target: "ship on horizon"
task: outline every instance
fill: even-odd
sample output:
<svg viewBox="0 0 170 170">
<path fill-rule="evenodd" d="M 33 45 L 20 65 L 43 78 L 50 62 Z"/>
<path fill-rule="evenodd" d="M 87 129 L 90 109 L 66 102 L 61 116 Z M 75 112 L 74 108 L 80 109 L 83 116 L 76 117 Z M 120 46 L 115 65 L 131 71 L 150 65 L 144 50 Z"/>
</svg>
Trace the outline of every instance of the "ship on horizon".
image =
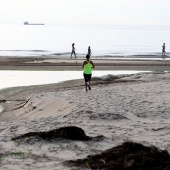
<svg viewBox="0 0 170 170">
<path fill-rule="evenodd" d="M 24 21 L 24 25 L 45 25 L 42 23 L 30 23 L 26 21 L 25 23 Z"/>
</svg>

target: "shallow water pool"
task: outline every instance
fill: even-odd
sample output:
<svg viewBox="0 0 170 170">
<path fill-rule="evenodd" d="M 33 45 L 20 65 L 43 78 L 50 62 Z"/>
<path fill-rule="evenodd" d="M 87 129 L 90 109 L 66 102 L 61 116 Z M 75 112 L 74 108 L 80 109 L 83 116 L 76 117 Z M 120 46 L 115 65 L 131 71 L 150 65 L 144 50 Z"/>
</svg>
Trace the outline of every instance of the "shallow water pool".
<svg viewBox="0 0 170 170">
<path fill-rule="evenodd" d="M 6 70 L 4 71 L 0 70 L 0 89 L 12 87 L 23 86 L 37 85 L 48 84 L 57 83 L 68 80 L 80 79 L 83 78 L 83 72 L 81 71 L 12 71 Z M 133 74 L 138 73 L 143 71 L 93 71 L 92 76 L 95 77 L 99 77 L 105 75 L 111 74 L 115 75 L 124 74 Z"/>
</svg>

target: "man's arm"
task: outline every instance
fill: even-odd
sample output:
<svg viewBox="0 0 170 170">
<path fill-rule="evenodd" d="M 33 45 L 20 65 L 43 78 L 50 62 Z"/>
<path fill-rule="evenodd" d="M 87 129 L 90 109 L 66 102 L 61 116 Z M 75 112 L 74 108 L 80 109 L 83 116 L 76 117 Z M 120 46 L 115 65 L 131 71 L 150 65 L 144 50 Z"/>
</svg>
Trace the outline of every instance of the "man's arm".
<svg viewBox="0 0 170 170">
<path fill-rule="evenodd" d="M 95 66 L 93 62 L 91 60 L 92 68 L 95 68 Z"/>
<path fill-rule="evenodd" d="M 84 68 L 85 62 L 84 60 L 82 67 L 83 68 Z"/>
</svg>

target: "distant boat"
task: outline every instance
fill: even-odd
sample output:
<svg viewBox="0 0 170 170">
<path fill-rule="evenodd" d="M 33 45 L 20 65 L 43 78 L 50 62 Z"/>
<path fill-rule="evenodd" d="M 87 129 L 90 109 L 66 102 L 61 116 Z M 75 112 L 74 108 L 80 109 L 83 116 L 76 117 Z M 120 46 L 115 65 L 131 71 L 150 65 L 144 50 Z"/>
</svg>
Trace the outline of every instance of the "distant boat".
<svg viewBox="0 0 170 170">
<path fill-rule="evenodd" d="M 45 25 L 42 23 L 34 23 L 24 22 L 24 25 Z"/>
</svg>

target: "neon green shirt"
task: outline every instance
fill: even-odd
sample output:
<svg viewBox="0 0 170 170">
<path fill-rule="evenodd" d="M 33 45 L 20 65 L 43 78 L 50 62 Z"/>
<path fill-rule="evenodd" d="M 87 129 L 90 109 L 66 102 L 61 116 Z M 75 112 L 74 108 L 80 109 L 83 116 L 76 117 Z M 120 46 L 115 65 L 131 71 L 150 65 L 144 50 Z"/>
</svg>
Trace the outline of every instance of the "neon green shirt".
<svg viewBox="0 0 170 170">
<path fill-rule="evenodd" d="M 87 74 L 92 74 L 92 68 L 91 70 L 92 66 L 92 65 L 89 61 L 88 63 L 84 65 L 84 73 Z"/>
</svg>

